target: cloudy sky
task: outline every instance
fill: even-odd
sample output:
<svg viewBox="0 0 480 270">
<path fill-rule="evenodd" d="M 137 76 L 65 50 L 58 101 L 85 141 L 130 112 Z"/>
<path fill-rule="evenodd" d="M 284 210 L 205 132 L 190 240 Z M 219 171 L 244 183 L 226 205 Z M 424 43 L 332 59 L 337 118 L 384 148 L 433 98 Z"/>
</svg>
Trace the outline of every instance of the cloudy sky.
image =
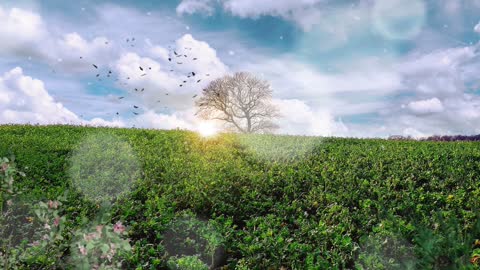
<svg viewBox="0 0 480 270">
<path fill-rule="evenodd" d="M 164 0 L 160 1 L 52 0 L 1 0 L 0 8 L 0 123 L 63 123 L 168 129 L 175 128 L 198 130 L 206 124 L 194 116 L 195 110 L 193 96 L 215 78 L 238 71 L 249 71 L 269 81 L 273 89 L 274 103 L 280 108 L 279 133 L 357 137 L 385 137 L 391 135 L 480 134 L 480 0 Z M 174 58 L 174 50 L 189 57 Z M 193 70 L 195 77 L 186 77 Z"/>
</svg>

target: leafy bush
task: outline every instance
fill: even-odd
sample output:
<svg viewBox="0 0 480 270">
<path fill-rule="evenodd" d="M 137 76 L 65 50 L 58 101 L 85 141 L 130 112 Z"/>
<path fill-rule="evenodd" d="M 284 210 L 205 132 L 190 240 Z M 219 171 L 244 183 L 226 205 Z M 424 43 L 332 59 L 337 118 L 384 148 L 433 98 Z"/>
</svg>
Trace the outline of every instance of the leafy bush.
<svg viewBox="0 0 480 270">
<path fill-rule="evenodd" d="M 7 156 L 11 151 L 16 157 L 17 167 L 26 173 L 26 178 L 13 173 L 13 188 L 26 191 L 22 199 L 12 200 L 18 207 L 18 223 L 31 228 L 44 228 L 46 222 L 39 220 L 32 207 L 39 202 L 56 201 L 61 194 L 67 194 L 56 214 L 50 209 L 49 226 L 57 217 L 64 217 L 61 237 L 48 244 L 47 256 L 36 256 L 43 248 L 30 246 L 38 236 L 33 233 L 22 235 L 8 254 L 12 264 L 29 269 L 69 269 L 68 258 L 81 252 L 77 242 L 85 235 L 96 233 L 96 225 L 113 226 L 118 219 L 127 227 L 131 248 L 115 254 L 115 263 L 120 262 L 125 269 L 168 269 L 172 264 L 233 269 L 480 269 L 480 231 L 478 227 L 480 199 L 480 144 L 472 142 L 432 142 L 346 139 L 259 135 L 239 137 L 228 133 L 208 140 L 192 132 L 59 126 L 38 127 L 24 126 L 0 126 L 0 156 Z M 107 239 L 95 238 L 92 250 L 98 261 L 88 259 L 88 264 L 108 264 Z M 9 182 L 2 178 L 2 206 L 7 213 Z M 106 220 L 91 221 L 102 215 L 99 211 L 108 213 Z M 75 179 L 87 184 L 78 190 Z M 116 241 L 123 241 L 127 235 L 116 235 Z M 25 222 L 25 217 L 34 217 L 34 223 Z M 89 147 L 84 141 L 100 142 Z M 79 244 L 86 248 L 86 241 Z"/>
</svg>

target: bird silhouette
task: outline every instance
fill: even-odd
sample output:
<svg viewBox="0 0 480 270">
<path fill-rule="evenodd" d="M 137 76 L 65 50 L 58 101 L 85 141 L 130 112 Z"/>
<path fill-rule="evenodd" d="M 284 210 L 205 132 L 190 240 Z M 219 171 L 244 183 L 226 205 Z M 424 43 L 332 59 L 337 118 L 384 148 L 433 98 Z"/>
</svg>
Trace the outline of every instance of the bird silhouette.
<svg viewBox="0 0 480 270">
<path fill-rule="evenodd" d="M 133 107 L 136 109 L 140 108 L 139 107 L 134 105 Z"/>
<path fill-rule="evenodd" d="M 142 71 L 143 71 L 143 69 L 140 65 L 139 69 Z"/>
<path fill-rule="evenodd" d="M 119 97 L 119 99 L 124 99 L 124 97 Z"/>
<path fill-rule="evenodd" d="M 202 80 L 201 79 L 196 82 L 198 83 Z"/>
<path fill-rule="evenodd" d="M 98 68 L 98 66 L 94 64 L 92 64 L 94 68 L 95 67 L 97 70 Z"/>
<path fill-rule="evenodd" d="M 191 72 L 193 77 L 194 76 L 197 74 L 195 72 Z"/>
<path fill-rule="evenodd" d="M 197 94 L 195 94 L 192 98 L 198 97 L 197 96 Z"/>
</svg>

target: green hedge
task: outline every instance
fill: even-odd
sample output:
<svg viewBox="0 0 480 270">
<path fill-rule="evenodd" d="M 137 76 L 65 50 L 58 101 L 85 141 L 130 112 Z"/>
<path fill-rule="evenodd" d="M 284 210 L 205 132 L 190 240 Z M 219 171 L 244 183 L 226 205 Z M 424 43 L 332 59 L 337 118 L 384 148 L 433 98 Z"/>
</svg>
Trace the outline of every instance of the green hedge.
<svg viewBox="0 0 480 270">
<path fill-rule="evenodd" d="M 183 264 L 222 267 L 226 269 L 480 269 L 472 263 L 479 252 L 474 240 L 480 237 L 478 209 L 480 202 L 480 143 L 466 142 L 424 142 L 258 135 L 221 135 L 207 140 L 192 132 L 176 130 L 169 131 L 61 126 L 30 126 L 8 125 L 0 127 L 0 157 L 14 155 L 18 168 L 27 175 L 18 182 L 32 200 L 53 199 L 65 190 L 71 190 L 64 209 L 72 229 L 82 217 L 95 218 L 97 201 L 87 198 L 71 184 L 89 174 L 87 183 L 102 183 L 106 179 L 121 179 L 104 187 L 129 184 L 127 192 L 113 199 L 112 216 L 125 221 L 133 249 L 130 255 L 125 257 L 124 266 L 128 269 L 169 269 Z M 104 145 L 88 148 L 94 138 L 107 138 Z M 186 227 L 172 235 L 179 223 Z M 174 245 L 170 239 L 177 239 Z"/>
</svg>

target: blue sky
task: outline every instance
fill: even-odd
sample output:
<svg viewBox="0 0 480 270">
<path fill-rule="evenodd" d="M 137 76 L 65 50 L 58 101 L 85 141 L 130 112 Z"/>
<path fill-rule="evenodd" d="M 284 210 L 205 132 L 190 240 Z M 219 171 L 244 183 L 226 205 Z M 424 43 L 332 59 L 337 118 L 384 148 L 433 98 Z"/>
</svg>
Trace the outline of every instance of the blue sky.
<svg viewBox="0 0 480 270">
<path fill-rule="evenodd" d="M 83 0 L 74 2 L 57 0 L 33 1 L 6 1 L 0 3 L 0 21 L 6 22 L 0 28 L 0 70 L 0 123 L 72 123 L 168 129 L 177 127 L 196 130 L 206 123 L 194 116 L 195 111 L 192 97 L 215 78 L 238 71 L 247 71 L 269 81 L 273 89 L 274 101 L 281 111 L 278 133 L 358 137 L 385 137 L 391 135 L 425 136 L 435 134 L 480 134 L 480 64 L 479 59 L 480 15 L 480 0 L 296 0 L 255 0 L 99 1 Z M 198 61 L 187 60 L 180 66 L 167 61 L 173 50 L 181 50 L 186 47 L 193 48 L 188 53 L 197 57 Z M 198 72 L 199 83 L 185 76 L 192 71 Z M 146 76 L 141 76 L 138 66 L 151 67 Z"/>
</svg>

